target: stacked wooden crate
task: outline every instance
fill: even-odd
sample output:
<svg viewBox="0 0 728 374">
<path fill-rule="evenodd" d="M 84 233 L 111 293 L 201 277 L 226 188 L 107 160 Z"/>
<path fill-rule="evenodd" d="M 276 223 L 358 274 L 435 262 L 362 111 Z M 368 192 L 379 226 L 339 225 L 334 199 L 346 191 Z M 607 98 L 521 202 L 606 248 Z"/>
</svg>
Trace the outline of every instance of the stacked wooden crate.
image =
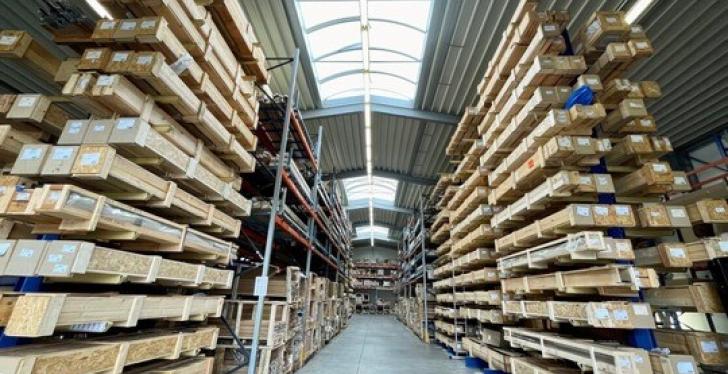
<svg viewBox="0 0 728 374">
<path fill-rule="evenodd" d="M 627 24 L 621 12 L 596 12 L 567 44 L 565 30 L 570 15 L 559 11 L 537 12 L 538 1 L 521 0 L 480 85 L 477 108 L 468 108 L 446 152 L 460 161 L 440 190 L 449 228 L 431 233 L 449 241 L 443 243 L 436 287 L 455 291 L 438 295 L 438 300 L 453 304 L 438 310 L 445 321 L 463 319 L 462 329 L 446 322 L 441 326 L 468 336 L 461 342 L 465 351 L 490 363 L 491 368 L 522 373 L 546 367 L 553 372 L 573 370 L 556 361 L 532 361 L 521 359 L 524 354 L 502 347 L 522 348 L 598 371 L 652 373 L 651 359 L 657 371 L 672 372 L 678 365 L 695 367 L 691 357 L 678 355 L 650 357 L 645 350 L 627 347 L 629 330 L 655 329 L 655 320 L 649 303 L 632 301 L 642 291 L 659 293 L 660 283 L 653 265 L 668 248 L 641 253 L 641 245 L 691 225 L 691 216 L 717 214 L 707 201 L 699 208 L 664 203 L 663 194 L 690 188 L 684 175 L 658 159 L 672 150 L 669 140 L 655 135 L 656 125 L 645 104 L 661 96 L 658 83 L 650 81 L 634 82 L 623 78 L 630 67 L 654 53 L 650 41 L 639 26 Z M 500 276 L 500 292 L 491 293 L 502 309 L 499 323 L 518 325 L 499 328 L 491 320 L 480 317 L 493 314 L 483 307 L 462 307 L 471 302 L 487 305 L 486 292 L 479 295 L 470 276 L 487 283 L 489 269 Z M 620 335 L 621 347 L 557 335 L 548 331 L 565 324 L 589 329 L 569 329 L 575 333 L 611 339 Z M 593 100 L 573 103 L 575 91 L 593 95 Z M 575 54 L 566 48 L 572 43 Z"/>
<path fill-rule="evenodd" d="M 411 297 L 400 297 L 396 302 L 393 309 L 397 318 L 417 336 L 422 340 L 426 341 L 425 326 L 425 307 L 423 287 L 421 283 L 415 285 L 415 294 Z M 433 319 L 436 312 L 436 307 L 432 295 L 428 295 L 427 310 L 429 320 Z"/>
<path fill-rule="evenodd" d="M 6 30 L 0 31 L 0 57 L 19 59 L 43 76 L 55 79 L 63 96 L 48 96 L 32 93 L 2 96 L 0 110 L 3 150 L 0 159 L 7 174 L 0 179 L 0 214 L 3 226 L 0 256 L 0 276 L 45 278 L 44 291 L 2 295 L 8 314 L 2 324 L 8 337 L 48 338 L 43 342 L 0 351 L 0 365 L 11 373 L 67 364 L 73 373 L 120 372 L 123 367 L 160 359 L 179 361 L 138 368 L 143 372 L 171 370 L 212 371 L 211 359 L 178 360 L 216 347 L 219 328 L 204 321 L 222 315 L 224 296 L 204 295 L 206 289 L 231 289 L 234 274 L 225 268 L 238 255 L 235 240 L 241 231 L 241 218 L 250 214 L 250 202 L 240 194 L 241 173 L 254 171 L 255 161 L 249 152 L 256 148 L 257 94 L 255 83 L 266 81 L 263 58 L 253 40 L 246 47 L 239 44 L 253 35 L 237 2 L 211 1 L 206 8 L 188 0 L 106 2 L 118 17 L 140 17 L 99 21 L 94 31 L 75 40 L 73 46 L 82 57 L 60 62 L 24 31 Z M 145 330 L 156 325 L 161 330 Z"/>
</svg>

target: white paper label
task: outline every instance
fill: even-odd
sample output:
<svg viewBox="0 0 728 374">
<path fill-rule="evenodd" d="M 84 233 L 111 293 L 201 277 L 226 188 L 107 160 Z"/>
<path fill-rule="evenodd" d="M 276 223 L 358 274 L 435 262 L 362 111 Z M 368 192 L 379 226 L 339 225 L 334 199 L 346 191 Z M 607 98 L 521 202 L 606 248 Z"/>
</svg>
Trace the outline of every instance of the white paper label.
<svg viewBox="0 0 728 374">
<path fill-rule="evenodd" d="M 679 361 L 681 362 L 677 362 L 676 367 L 678 374 L 697 374 L 695 371 L 694 364 L 690 361 Z"/>
<path fill-rule="evenodd" d="M 101 75 L 97 80 L 96 85 L 99 86 L 108 86 L 112 84 L 114 79 L 115 78 L 111 75 Z"/>
<path fill-rule="evenodd" d="M 607 16 L 609 17 L 605 17 L 606 22 L 609 23 L 615 24 L 618 23 L 618 18 L 611 16 Z"/>
<path fill-rule="evenodd" d="M 585 216 L 585 217 L 590 215 L 590 211 L 589 207 L 581 206 L 577 206 L 576 213 L 577 211 L 577 215 L 581 216 Z"/>
<path fill-rule="evenodd" d="M 102 53 L 102 51 L 98 50 L 91 50 L 86 53 L 85 56 L 86 59 L 95 60 L 101 57 Z"/>
<path fill-rule="evenodd" d="M 679 258 L 686 258 L 686 254 L 684 249 L 680 247 L 670 247 L 669 249 L 670 257 Z"/>
<path fill-rule="evenodd" d="M 604 216 L 608 215 L 609 211 L 610 210 L 606 207 L 602 206 L 594 206 L 594 212 L 595 214 L 600 216 Z"/>
<path fill-rule="evenodd" d="M 609 311 L 605 308 L 597 308 L 594 313 L 595 317 L 601 320 L 610 318 L 609 317 Z"/>
<path fill-rule="evenodd" d="M 630 141 L 636 143 L 644 143 L 645 140 L 643 136 L 639 135 L 630 135 Z"/>
<path fill-rule="evenodd" d="M 626 51 L 626 47 L 625 46 L 620 44 L 617 44 L 613 47 L 615 51 L 620 52 L 624 52 Z"/>
<path fill-rule="evenodd" d="M 616 244 L 616 248 L 618 252 L 621 252 L 628 251 L 630 246 L 626 242 L 622 241 L 617 241 Z"/>
<path fill-rule="evenodd" d="M 83 166 L 90 166 L 98 164 L 100 159 L 100 153 L 96 152 L 94 153 L 89 153 L 83 154 L 81 155 L 80 164 Z"/>
<path fill-rule="evenodd" d="M 27 248 L 23 248 L 19 251 L 18 255 L 21 257 L 25 257 L 26 258 L 31 257 L 34 255 L 35 251 L 34 249 Z"/>
<path fill-rule="evenodd" d="M 657 211 L 651 211 L 650 214 L 653 218 L 656 217 L 662 216 L 661 215 L 661 213 Z"/>
<path fill-rule="evenodd" d="M 55 264 L 52 269 L 52 273 L 57 273 L 64 274 L 68 272 L 68 268 L 69 268 L 67 264 Z"/>
<path fill-rule="evenodd" d="M 662 173 L 667 172 L 667 168 L 666 165 L 662 164 L 653 164 L 652 167 L 655 172 Z"/>
<path fill-rule="evenodd" d="M 135 123 L 135 119 L 133 118 L 121 118 L 117 120 L 116 124 L 116 128 L 122 130 L 124 130 L 129 129 L 133 127 Z"/>
<path fill-rule="evenodd" d="M 40 159 L 42 153 L 42 149 L 40 148 L 25 148 L 21 154 L 19 158 L 21 159 L 19 160 L 33 160 Z"/>
<path fill-rule="evenodd" d="M 147 65 L 151 63 L 153 58 L 154 57 L 149 55 L 145 55 L 137 58 L 137 64 L 143 65 Z"/>
<path fill-rule="evenodd" d="M 4 256 L 8 251 L 10 247 L 10 243 L 0 243 L 0 256 Z"/>
<path fill-rule="evenodd" d="M 630 214 L 630 208 L 627 206 L 615 206 L 615 211 L 617 215 L 622 216 L 626 216 Z"/>
<path fill-rule="evenodd" d="M 545 25 L 544 28 L 544 30 L 551 32 L 551 31 L 555 31 L 557 29 L 555 25 Z"/>
<path fill-rule="evenodd" d="M 15 200 L 18 201 L 29 201 L 30 197 L 30 193 L 28 192 L 17 192 L 15 196 Z"/>
<path fill-rule="evenodd" d="M 632 108 L 639 109 L 641 109 L 645 107 L 641 104 L 637 102 L 629 102 L 629 106 Z"/>
<path fill-rule="evenodd" d="M 708 341 L 700 341 L 701 349 L 704 353 L 714 353 L 718 352 L 718 345 L 716 341 L 712 340 Z"/>
<path fill-rule="evenodd" d="M 63 259 L 63 255 L 57 254 L 50 254 L 49 256 L 48 254 L 47 261 L 50 263 L 57 263 L 62 261 Z"/>
<path fill-rule="evenodd" d="M 141 23 L 140 26 L 141 29 L 148 29 L 153 28 L 156 24 L 156 20 L 146 20 Z"/>
<path fill-rule="evenodd" d="M 78 121 L 73 121 L 68 124 L 68 133 L 71 134 L 75 134 L 79 133 L 82 127 L 82 122 Z"/>
<path fill-rule="evenodd" d="M 125 21 L 121 23 L 120 28 L 122 30 L 126 31 L 133 30 L 136 26 L 136 21 Z"/>
<path fill-rule="evenodd" d="M 675 176 L 674 179 L 674 184 L 679 185 L 686 185 L 688 184 L 686 178 L 682 176 Z"/>
<path fill-rule="evenodd" d="M 587 78 L 586 81 L 589 85 L 597 85 L 601 82 L 598 79 L 589 77 L 591 78 Z"/>
<path fill-rule="evenodd" d="M 566 137 L 560 137 L 558 141 L 559 146 L 564 147 L 569 147 L 572 145 L 571 140 L 570 138 Z"/>
<path fill-rule="evenodd" d="M 17 103 L 18 108 L 19 107 L 31 107 L 35 104 L 37 97 L 35 96 L 21 96 Z"/>
<path fill-rule="evenodd" d="M 93 128 L 93 131 L 96 132 L 100 132 L 105 131 L 106 127 L 106 124 L 102 124 L 104 123 L 100 124 L 95 124 Z"/>
<path fill-rule="evenodd" d="M 640 42 L 636 42 L 635 45 L 638 49 L 647 49 L 649 46 L 647 42 L 641 41 Z"/>
<path fill-rule="evenodd" d="M 583 185 L 592 185 L 593 183 L 592 184 L 593 179 L 591 177 L 587 176 L 582 176 L 580 177 L 580 181 L 579 183 Z"/>
<path fill-rule="evenodd" d="M 718 213 L 722 214 L 726 212 L 725 208 L 723 207 L 715 207 L 715 209 L 714 209 L 716 213 Z"/>
<path fill-rule="evenodd" d="M 76 250 L 76 245 L 72 244 L 64 244 L 62 247 L 61 251 L 65 253 L 74 253 Z"/>
<path fill-rule="evenodd" d="M 609 180 L 606 176 L 602 175 L 595 175 L 595 179 L 596 179 L 598 185 L 602 186 L 607 185 Z"/>
<path fill-rule="evenodd" d="M 111 29 L 115 27 L 115 21 L 105 21 L 101 23 L 100 28 L 102 30 L 107 30 Z"/>
<path fill-rule="evenodd" d="M 487 274 L 487 278 L 495 278 L 497 276 L 495 272 L 488 272 Z"/>
<path fill-rule="evenodd" d="M 619 321 L 623 321 L 628 320 L 628 312 L 624 309 L 617 309 L 613 311 L 613 312 L 615 320 Z"/>
<path fill-rule="evenodd" d="M 115 62 L 122 62 L 127 60 L 129 56 L 129 52 L 117 52 L 113 54 L 112 61 Z"/>
<path fill-rule="evenodd" d="M 55 147 L 53 150 L 52 159 L 55 160 L 69 160 L 73 153 L 73 148 L 69 147 Z"/>
<path fill-rule="evenodd" d="M 686 212 L 684 209 L 680 208 L 670 208 L 670 212 L 673 217 L 680 218 L 685 218 L 686 216 Z"/>
<path fill-rule="evenodd" d="M 639 121 L 641 126 L 646 127 L 652 127 L 652 121 L 649 119 L 642 119 Z"/>
<path fill-rule="evenodd" d="M 578 145 L 585 146 L 589 146 L 590 144 L 590 138 L 581 137 L 577 137 L 579 138 L 576 138 L 577 142 Z"/>
<path fill-rule="evenodd" d="M 255 280 L 255 284 L 254 293 L 255 296 L 263 296 L 267 295 L 268 277 L 257 276 Z"/>
<path fill-rule="evenodd" d="M 0 38 L 0 45 L 10 45 L 14 44 L 17 40 L 18 38 L 17 36 L 5 35 L 1 37 Z"/>
<path fill-rule="evenodd" d="M 109 324 L 105 322 L 94 322 L 91 323 L 74 324 L 70 326 L 69 330 L 77 332 L 87 332 L 100 333 L 104 332 L 108 330 Z"/>
<path fill-rule="evenodd" d="M 624 357 L 618 357 L 617 359 L 617 363 L 620 368 L 629 368 L 632 366 L 631 362 L 628 358 Z"/>
<path fill-rule="evenodd" d="M 648 315 L 650 314 L 649 309 L 647 305 L 637 304 L 633 304 L 633 310 L 636 315 Z"/>
</svg>

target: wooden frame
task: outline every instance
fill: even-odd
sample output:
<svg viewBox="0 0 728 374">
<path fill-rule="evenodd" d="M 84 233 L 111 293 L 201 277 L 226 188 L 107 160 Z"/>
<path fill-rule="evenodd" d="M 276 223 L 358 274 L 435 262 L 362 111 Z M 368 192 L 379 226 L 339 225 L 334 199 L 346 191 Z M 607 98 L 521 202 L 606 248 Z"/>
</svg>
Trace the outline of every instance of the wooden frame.
<svg viewBox="0 0 728 374">
<path fill-rule="evenodd" d="M 563 337 L 550 333 L 521 328 L 504 327 L 504 338 L 514 347 L 541 352 L 546 357 L 551 357 L 563 359 L 585 366 L 591 367 L 595 372 L 608 372 L 618 374 L 648 374 L 652 372 L 648 352 L 642 349 L 611 345 L 605 345 L 584 339 L 578 340 Z"/>
<path fill-rule="evenodd" d="M 627 265 L 612 264 L 604 266 L 534 275 L 517 278 L 501 279 L 501 289 L 503 293 L 522 294 L 537 294 L 546 291 L 551 291 L 566 294 L 590 294 L 597 293 L 602 295 L 631 297 L 640 290 L 659 287 L 659 282 L 656 272 L 650 268 L 637 268 Z"/>
<path fill-rule="evenodd" d="M 595 231 L 585 231 L 572 234 L 529 249 L 511 254 L 497 259 L 498 270 L 502 275 L 546 269 L 553 263 L 585 263 L 608 262 L 619 260 L 633 260 L 635 256 L 630 241 L 626 239 L 615 239 L 607 237 L 601 232 Z"/>
<path fill-rule="evenodd" d="M 652 312 L 648 303 L 632 303 L 624 301 L 586 302 L 512 300 L 503 301 L 502 309 L 504 314 L 527 319 L 547 319 L 557 322 L 567 322 L 575 326 L 588 326 L 600 328 L 635 329 L 655 329 L 655 324 Z"/>
<path fill-rule="evenodd" d="M 286 302 L 266 301 L 263 310 L 264 315 L 261 321 L 261 333 L 260 338 L 261 342 L 260 347 L 275 348 L 281 346 L 286 340 L 288 324 L 288 310 L 289 306 Z M 254 323 L 255 319 L 253 317 L 256 306 L 256 301 L 233 300 L 225 300 L 224 314 L 227 320 L 230 321 L 232 329 L 237 332 L 238 338 L 244 341 L 248 341 L 252 340 Z M 227 331 L 223 331 L 219 337 L 227 342 L 219 345 L 225 348 L 236 348 L 237 344 L 228 333 Z"/>
<path fill-rule="evenodd" d="M 106 332 L 110 327 L 135 327 L 139 320 L 160 319 L 175 321 L 202 321 L 210 317 L 220 317 L 222 310 L 223 296 L 158 296 L 136 295 L 101 295 L 85 294 L 81 295 L 65 294 L 34 293 L 21 296 L 16 301 L 4 331 L 7 336 L 30 337 L 50 336 L 56 331 Z"/>
<path fill-rule="evenodd" d="M 49 367 L 59 370 L 81 374 L 108 373 L 118 374 L 123 371 L 124 366 L 158 359 L 175 360 L 182 356 L 195 355 L 202 349 L 214 349 L 216 344 L 218 328 L 208 328 L 186 329 L 179 332 L 167 331 L 151 331 L 140 334 L 114 336 L 102 339 L 72 340 L 61 343 L 44 343 L 24 345 L 0 351 L 0 364 L 9 374 L 20 374 L 35 370 L 45 370 Z"/>
</svg>

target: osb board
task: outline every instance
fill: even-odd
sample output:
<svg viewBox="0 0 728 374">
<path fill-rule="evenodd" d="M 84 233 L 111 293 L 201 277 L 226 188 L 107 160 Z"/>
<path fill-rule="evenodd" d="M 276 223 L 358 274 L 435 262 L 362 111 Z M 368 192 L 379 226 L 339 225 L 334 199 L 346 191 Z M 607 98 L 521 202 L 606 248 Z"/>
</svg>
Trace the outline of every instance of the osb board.
<svg viewBox="0 0 728 374">
<path fill-rule="evenodd" d="M 0 294 L 0 326 L 6 326 L 19 295 Z"/>
<path fill-rule="evenodd" d="M 134 374 L 212 374 L 214 359 L 211 357 L 194 357 L 196 358 L 184 359 L 172 362 L 160 362 L 145 366 L 129 371 L 125 371 L 125 373 Z"/>
<path fill-rule="evenodd" d="M 142 337 L 128 341 L 128 350 L 124 364 L 129 365 L 168 357 L 174 354 L 179 338 L 178 333 L 170 336 L 158 336 Z"/>
<path fill-rule="evenodd" d="M 196 280 L 199 269 L 199 265 L 189 264 L 176 261 L 162 260 L 157 275 L 158 278 L 181 279 L 192 281 Z"/>
<path fill-rule="evenodd" d="M 7 350 L 0 351 L 0 366 L 4 373 L 13 374 L 29 373 L 40 374 L 68 374 L 95 373 L 113 369 L 120 352 L 121 345 L 111 345 L 68 342 L 60 344 L 36 345 L 29 345 Z M 31 361 L 35 357 L 35 364 Z"/>
<path fill-rule="evenodd" d="M 144 275 L 148 274 L 152 263 L 152 257 L 127 252 L 96 247 L 93 252 L 89 261 L 88 268 L 90 270 L 125 274 Z"/>
</svg>

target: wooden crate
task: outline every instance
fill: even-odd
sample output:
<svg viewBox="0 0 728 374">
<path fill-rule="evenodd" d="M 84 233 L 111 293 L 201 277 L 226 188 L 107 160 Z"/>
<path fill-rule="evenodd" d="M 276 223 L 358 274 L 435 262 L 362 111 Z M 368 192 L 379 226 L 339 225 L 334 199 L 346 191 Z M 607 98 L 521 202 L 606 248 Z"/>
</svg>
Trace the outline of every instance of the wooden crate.
<svg viewBox="0 0 728 374">
<path fill-rule="evenodd" d="M 678 286 L 667 286 L 645 291 L 645 300 L 649 302 L 654 306 L 658 308 L 678 309 L 685 311 L 693 311 L 701 313 L 723 313 L 724 309 L 722 301 L 716 285 L 710 282 L 701 282 L 690 285 Z"/>
<path fill-rule="evenodd" d="M 648 352 L 644 350 L 615 345 L 607 345 L 583 339 L 572 339 L 551 333 L 543 332 L 522 328 L 504 327 L 504 338 L 514 347 L 540 352 L 551 357 L 563 359 L 584 366 L 590 367 L 596 372 L 604 372 L 630 374 L 647 374 L 652 372 Z"/>
<path fill-rule="evenodd" d="M 670 349 L 671 353 L 692 355 L 697 363 L 709 365 L 725 365 L 728 361 L 728 354 L 726 351 L 726 343 L 728 343 L 728 338 L 724 335 L 714 333 L 690 331 L 683 331 L 660 329 L 656 329 L 654 333 L 657 345 L 661 347 Z"/>
<path fill-rule="evenodd" d="M 260 334 L 261 345 L 270 348 L 276 348 L 281 346 L 286 340 L 288 324 L 288 304 L 284 302 L 270 301 L 265 301 L 264 306 Z M 225 300 L 224 316 L 229 322 L 233 330 L 237 332 L 238 338 L 244 341 L 251 341 L 253 337 L 254 321 L 255 310 L 257 301 Z M 229 331 L 222 330 L 220 334 L 221 339 L 225 339 L 226 343 L 220 345 L 222 347 L 236 348 L 237 344 L 229 334 Z"/>
<path fill-rule="evenodd" d="M 99 295 L 85 294 L 81 295 L 63 294 L 36 293 L 23 295 L 16 301 L 5 329 L 5 334 L 9 336 L 28 337 L 50 336 L 56 331 L 66 331 L 105 332 L 111 327 L 135 327 L 138 320 L 153 319 L 160 319 L 176 321 L 204 320 L 209 317 L 216 317 L 221 315 L 223 298 L 214 296 L 156 296 L 134 295 Z"/>
<path fill-rule="evenodd" d="M 656 327 L 649 304 L 643 303 L 634 303 L 618 301 L 590 302 L 544 301 L 512 301 L 503 301 L 503 313 L 527 319 L 548 319 L 558 322 L 567 322 L 576 326 L 588 326 L 602 328 L 635 329 L 641 328 L 652 329 Z"/>
</svg>

